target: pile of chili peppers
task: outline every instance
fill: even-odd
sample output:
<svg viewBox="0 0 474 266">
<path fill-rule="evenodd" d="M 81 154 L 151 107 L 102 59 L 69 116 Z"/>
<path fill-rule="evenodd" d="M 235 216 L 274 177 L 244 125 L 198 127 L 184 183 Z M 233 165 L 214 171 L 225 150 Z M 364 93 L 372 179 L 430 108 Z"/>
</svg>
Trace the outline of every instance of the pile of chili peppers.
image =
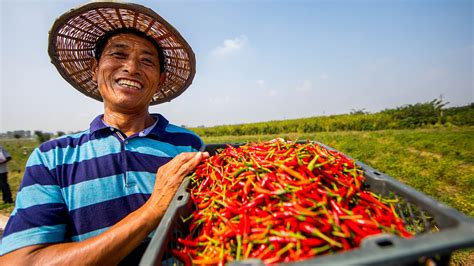
<svg viewBox="0 0 474 266">
<path fill-rule="evenodd" d="M 213 264 L 222 265 L 229 261 L 259 258 L 266 264 L 303 260 L 324 254 L 353 249 L 359 246 L 364 237 L 384 232 L 406 237 L 412 236 L 405 228 L 402 220 L 398 217 L 390 200 L 384 199 L 365 189 L 363 171 L 357 167 L 353 160 L 340 153 L 313 142 L 299 143 L 277 139 L 272 141 L 235 147 L 229 146 L 219 153 L 208 158 L 200 164 L 192 175 L 189 191 L 195 210 L 185 221 L 189 228 L 189 235 L 176 239 L 181 248 L 172 250 L 173 255 L 186 264 Z"/>
</svg>

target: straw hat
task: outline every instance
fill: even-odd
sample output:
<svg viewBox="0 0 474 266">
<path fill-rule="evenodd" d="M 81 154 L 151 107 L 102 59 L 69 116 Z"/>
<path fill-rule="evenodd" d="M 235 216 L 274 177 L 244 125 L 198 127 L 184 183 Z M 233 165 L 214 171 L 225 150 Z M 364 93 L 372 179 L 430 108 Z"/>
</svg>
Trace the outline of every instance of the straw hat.
<svg viewBox="0 0 474 266">
<path fill-rule="evenodd" d="M 91 61 L 94 56 L 94 50 L 96 42 L 99 38 L 108 32 L 124 28 L 129 28 L 141 31 L 156 41 L 163 51 L 166 76 L 166 80 L 154 96 L 150 104 L 153 105 L 169 101 L 183 93 L 191 84 L 195 74 L 195 56 L 191 48 L 177 30 L 152 10 L 137 4 L 109 2 L 92 2 L 64 14 L 56 20 L 49 33 L 49 45 L 48 52 L 53 63 L 63 78 L 75 88 L 84 94 L 97 100 L 103 101 L 96 85 L 93 81 L 92 76 Z"/>
</svg>

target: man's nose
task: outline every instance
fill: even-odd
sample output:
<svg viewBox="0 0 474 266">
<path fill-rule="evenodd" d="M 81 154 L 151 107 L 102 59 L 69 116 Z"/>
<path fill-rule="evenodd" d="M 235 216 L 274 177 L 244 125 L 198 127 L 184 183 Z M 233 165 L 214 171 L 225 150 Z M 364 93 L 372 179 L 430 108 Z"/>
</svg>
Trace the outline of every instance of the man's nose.
<svg viewBox="0 0 474 266">
<path fill-rule="evenodd" d="M 127 58 L 127 59 L 124 63 L 124 71 L 128 72 L 131 75 L 135 75 L 140 73 L 139 59 L 138 61 L 138 59 L 131 56 L 132 57 Z"/>
</svg>

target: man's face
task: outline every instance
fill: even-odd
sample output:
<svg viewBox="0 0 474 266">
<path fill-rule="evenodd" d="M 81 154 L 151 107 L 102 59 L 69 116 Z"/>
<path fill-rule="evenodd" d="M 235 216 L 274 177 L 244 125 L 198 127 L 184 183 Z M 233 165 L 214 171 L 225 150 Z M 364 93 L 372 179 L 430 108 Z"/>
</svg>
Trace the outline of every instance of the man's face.
<svg viewBox="0 0 474 266">
<path fill-rule="evenodd" d="M 128 112 L 140 112 L 147 109 L 152 98 L 161 83 L 164 82 L 165 74 L 160 75 L 158 52 L 151 42 L 139 36 L 129 33 L 121 33 L 110 38 L 104 48 L 99 61 L 93 68 L 94 72 L 93 80 L 98 83 L 98 88 L 103 99 L 106 108 Z"/>
</svg>

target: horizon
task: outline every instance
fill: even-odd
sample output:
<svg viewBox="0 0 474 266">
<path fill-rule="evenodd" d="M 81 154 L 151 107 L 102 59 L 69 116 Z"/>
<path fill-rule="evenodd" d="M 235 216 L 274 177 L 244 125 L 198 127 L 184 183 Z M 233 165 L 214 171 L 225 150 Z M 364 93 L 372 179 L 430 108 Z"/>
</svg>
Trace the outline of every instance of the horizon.
<svg viewBox="0 0 474 266">
<path fill-rule="evenodd" d="M 406 105 L 427 102 L 442 96 L 448 107 L 463 106 L 472 103 L 474 94 L 473 75 L 474 48 L 473 35 L 473 2 L 466 0 L 418 0 L 410 1 L 400 0 L 378 1 L 363 0 L 309 1 L 147 1 L 133 1 L 153 9 L 178 30 L 191 46 L 196 54 L 197 70 L 193 83 L 182 95 L 170 102 L 150 107 L 150 113 L 161 113 L 174 125 L 184 125 L 189 128 L 244 124 L 344 114 L 358 109 L 373 113 Z M 20 130 L 51 132 L 75 132 L 87 129 L 93 118 L 102 113 L 102 104 L 78 92 L 62 78 L 51 63 L 47 51 L 48 31 L 56 18 L 63 13 L 89 1 L 28 1 L 0 0 L 1 21 L 0 64 L 0 132 Z"/>
<path fill-rule="evenodd" d="M 293 118 L 288 119 L 274 120 L 259 121 L 246 123 L 226 124 L 221 124 L 217 125 L 209 126 L 200 125 L 191 127 L 186 125 L 178 125 L 190 129 L 205 128 L 209 128 L 225 126 L 233 126 L 254 124 L 263 123 L 268 123 L 295 120 L 316 118 L 317 117 L 344 116 L 342 115 L 361 115 L 359 114 L 353 114 L 352 111 L 350 113 L 330 114 L 326 114 L 314 116 Z M 18 130 L 13 130 L 2 132 L 0 130 L 0 136 L 9 133 L 13 133 L 19 131 L 28 131 L 32 134 L 32 138 L 34 138 L 34 132 L 39 131 L 45 133 L 54 135 L 60 132 L 67 134 L 71 134 L 78 133 L 84 130 L 74 131 L 68 131 L 60 130 L 52 131 L 32 130 L 16 129 Z M 413 104 L 406 104 L 404 105 L 398 106 L 394 108 L 388 108 L 375 112 L 371 112 L 365 111 L 365 108 L 354 110 L 355 112 L 360 111 L 364 112 L 363 115 L 367 115 L 376 114 L 388 110 L 392 110 Z M 449 107 L 442 109 L 445 110 L 451 108 L 466 107 L 474 104 L 474 102 L 463 105 L 451 106 L 445 105 Z M 412 105 L 427 103 L 426 101 L 421 103 L 416 103 Z"/>
</svg>

